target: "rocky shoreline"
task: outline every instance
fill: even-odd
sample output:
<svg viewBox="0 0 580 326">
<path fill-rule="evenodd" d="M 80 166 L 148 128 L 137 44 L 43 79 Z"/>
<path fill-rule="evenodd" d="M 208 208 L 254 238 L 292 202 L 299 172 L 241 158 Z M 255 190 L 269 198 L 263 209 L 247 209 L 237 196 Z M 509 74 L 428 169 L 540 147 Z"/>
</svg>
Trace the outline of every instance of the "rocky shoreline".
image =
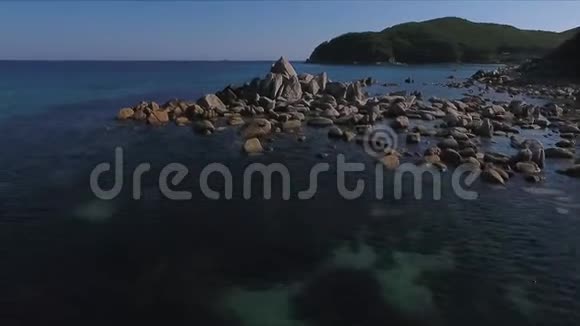
<svg viewBox="0 0 580 326">
<path fill-rule="evenodd" d="M 542 182 L 547 159 L 575 160 L 575 138 L 580 134 L 577 119 L 572 108 L 553 103 L 542 107 L 532 105 L 516 100 L 504 103 L 486 101 L 481 95 L 469 96 L 459 100 L 432 98 L 424 101 L 418 93 L 410 96 L 400 95 L 368 96 L 364 90 L 374 82 L 371 78 L 347 83 L 330 81 L 325 72 L 318 75 L 298 74 L 285 58 L 280 58 L 263 79 L 257 78 L 240 87 L 228 86 L 215 94 L 208 94 L 195 101 L 171 100 L 161 105 L 154 102 L 141 102 L 133 107 L 120 109 L 117 118 L 121 120 L 133 120 L 157 126 L 172 122 L 180 126 L 191 126 L 197 133 L 209 135 L 226 127 L 215 127 L 221 125 L 237 128 L 244 141 L 242 150 L 250 154 L 265 152 L 264 140 L 277 133 L 294 133 L 298 142 L 305 140 L 300 131 L 307 126 L 327 129 L 330 138 L 354 141 L 361 144 L 370 140 L 366 136 L 373 130 L 373 126 L 383 120 L 390 120 L 390 126 L 399 133 L 404 133 L 407 144 L 425 143 L 422 138 L 429 138 L 429 146 L 422 154 L 401 152 L 388 148 L 377 158 L 389 169 L 397 169 L 401 157 L 417 157 L 417 164 L 444 170 L 449 166 L 468 164 L 471 168 L 481 170 L 482 180 L 497 184 L 504 184 L 517 173 L 530 182 Z M 480 150 L 481 140 L 508 136 L 512 147 L 517 148 L 519 153 L 512 155 Z M 465 87 L 477 83 L 494 87 L 508 83 L 504 74 L 497 72 L 479 72 L 459 87 Z M 522 129 L 543 130 L 547 133 L 558 133 L 561 139 L 555 147 L 547 148 L 538 139 L 521 139 L 518 135 Z M 548 91 L 573 102 L 578 94 L 578 89 Z M 579 161 L 558 172 L 574 177 L 580 177 Z M 435 127 L 428 127 L 421 124 L 411 127 L 410 121 L 420 121 Z M 513 88 L 507 92 L 517 92 Z"/>
</svg>

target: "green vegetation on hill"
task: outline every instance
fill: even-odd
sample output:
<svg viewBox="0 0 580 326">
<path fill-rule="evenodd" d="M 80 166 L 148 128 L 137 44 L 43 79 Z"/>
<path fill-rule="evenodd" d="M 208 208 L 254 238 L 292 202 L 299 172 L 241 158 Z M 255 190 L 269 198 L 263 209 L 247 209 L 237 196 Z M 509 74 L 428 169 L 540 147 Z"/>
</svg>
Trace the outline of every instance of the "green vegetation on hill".
<svg viewBox="0 0 580 326">
<path fill-rule="evenodd" d="M 555 48 L 572 35 L 572 30 L 562 33 L 539 31 L 521 30 L 512 26 L 486 23 L 476 23 L 460 18 L 449 17 L 420 22 L 414 22 L 397 25 L 378 32 L 350 33 L 342 35 L 319 45 L 311 55 L 309 61 L 325 63 L 356 63 L 394 62 L 415 63 L 459 62 L 498 62 L 517 61 L 532 57 L 540 57 Z"/>
<path fill-rule="evenodd" d="M 566 41 L 555 50 L 542 59 L 535 61 L 523 66 L 522 68 L 529 76 L 536 77 L 541 77 L 561 79 L 565 79 L 580 80 L 580 32 L 577 28 L 576 34 L 573 38 Z"/>
</svg>

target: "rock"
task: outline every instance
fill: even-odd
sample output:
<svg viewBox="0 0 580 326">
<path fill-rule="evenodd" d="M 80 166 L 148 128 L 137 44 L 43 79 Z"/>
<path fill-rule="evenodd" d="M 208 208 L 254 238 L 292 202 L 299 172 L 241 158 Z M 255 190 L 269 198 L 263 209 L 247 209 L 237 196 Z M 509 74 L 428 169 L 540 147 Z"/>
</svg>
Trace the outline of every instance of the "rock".
<svg viewBox="0 0 580 326">
<path fill-rule="evenodd" d="M 580 177 L 580 164 L 576 164 L 572 166 L 562 170 L 557 170 L 558 173 L 577 178 Z"/>
<path fill-rule="evenodd" d="M 555 144 L 557 147 L 566 148 L 574 148 L 575 144 L 575 142 L 571 140 L 563 139 L 561 140 Z"/>
<path fill-rule="evenodd" d="M 260 142 L 257 138 L 251 138 L 246 140 L 243 147 L 246 153 L 251 154 L 259 153 L 263 152 L 263 148 Z"/>
<path fill-rule="evenodd" d="M 520 145 L 524 148 L 528 148 L 531 150 L 532 154 L 532 161 L 536 163 L 540 168 L 544 168 L 545 156 L 545 152 L 542 143 L 535 139 L 527 139 Z"/>
<path fill-rule="evenodd" d="M 154 110 L 149 115 L 147 120 L 149 124 L 154 125 L 159 125 L 167 123 L 169 121 L 169 117 L 167 111 L 163 110 Z"/>
<path fill-rule="evenodd" d="M 332 138 L 342 138 L 344 133 L 343 132 L 340 128 L 336 126 L 332 126 L 329 130 L 328 132 L 328 136 Z"/>
<path fill-rule="evenodd" d="M 271 133 L 272 129 L 272 125 L 270 121 L 266 119 L 260 118 L 256 118 L 249 123 L 244 126 L 241 132 L 242 137 L 246 139 L 261 137 L 265 136 Z"/>
<path fill-rule="evenodd" d="M 300 142 L 304 142 L 306 139 L 307 138 L 303 135 L 300 136 L 296 139 Z"/>
<path fill-rule="evenodd" d="M 340 114 L 337 110 L 333 108 L 328 108 L 330 109 L 326 109 L 321 115 L 322 117 L 331 118 L 336 118 L 340 116 Z"/>
<path fill-rule="evenodd" d="M 260 81 L 258 89 L 259 94 L 267 97 L 271 99 L 277 98 L 281 93 L 281 89 L 283 85 L 284 81 L 283 74 L 268 73 L 264 79 Z"/>
<path fill-rule="evenodd" d="M 297 120 L 288 120 L 282 124 L 282 130 L 287 132 L 288 131 L 289 131 L 301 128 L 302 124 L 301 121 Z"/>
<path fill-rule="evenodd" d="M 290 63 L 285 57 L 281 57 L 278 61 L 273 64 L 271 68 L 271 72 L 276 74 L 280 74 L 288 78 L 293 77 L 297 77 L 297 73 L 293 67 Z M 295 79 L 298 80 L 297 78 Z"/>
<path fill-rule="evenodd" d="M 543 177 L 542 177 L 539 175 L 527 175 L 523 178 L 528 182 L 533 183 L 539 183 L 543 181 Z"/>
<path fill-rule="evenodd" d="M 408 133 L 406 137 L 406 140 L 408 144 L 416 144 L 420 142 L 421 141 L 421 137 L 419 133 Z"/>
<path fill-rule="evenodd" d="M 388 109 L 387 110 L 387 115 L 393 117 L 401 116 L 402 115 L 406 115 L 407 108 L 404 101 L 399 101 L 390 105 Z"/>
<path fill-rule="evenodd" d="M 328 82 L 328 78 L 326 72 L 322 72 L 322 73 L 316 76 L 315 76 L 314 80 L 316 80 L 321 91 L 325 91 Z"/>
<path fill-rule="evenodd" d="M 200 106 L 204 109 L 209 110 L 215 110 L 221 113 L 222 112 L 226 111 L 226 107 L 224 103 L 221 101 L 219 97 L 214 94 L 207 94 L 198 100 L 197 103 Z"/>
<path fill-rule="evenodd" d="M 494 131 L 494 127 L 490 120 L 491 119 L 486 118 L 485 120 L 484 118 L 482 125 L 474 131 L 477 135 L 484 137 L 490 138 L 493 137 Z"/>
<path fill-rule="evenodd" d="M 208 120 L 199 120 L 194 123 L 194 130 L 198 132 L 199 133 L 205 134 L 212 133 L 216 130 L 213 124 Z"/>
<path fill-rule="evenodd" d="M 537 164 L 533 162 L 517 162 L 515 166 L 516 171 L 526 174 L 536 174 L 541 172 L 541 170 Z"/>
<path fill-rule="evenodd" d="M 347 85 L 343 83 L 339 82 L 327 82 L 325 92 L 331 95 L 335 98 L 337 99 L 341 99 L 346 97 Z"/>
<path fill-rule="evenodd" d="M 575 157 L 574 153 L 567 149 L 563 148 L 556 147 L 554 148 L 549 148 L 545 149 L 545 157 L 548 158 L 557 158 L 568 159 L 572 159 Z"/>
<path fill-rule="evenodd" d="M 147 118 L 147 114 L 142 110 L 136 110 L 133 116 L 132 117 L 133 120 L 142 121 L 146 120 Z"/>
<path fill-rule="evenodd" d="M 189 124 L 192 122 L 186 117 L 185 117 L 181 116 L 183 117 L 178 117 L 175 119 L 175 123 L 179 126 L 184 126 Z"/>
<path fill-rule="evenodd" d="M 504 180 L 498 172 L 494 169 L 490 168 L 486 168 L 482 173 L 481 176 L 482 180 L 483 180 L 489 183 L 505 185 L 505 181 Z"/>
<path fill-rule="evenodd" d="M 343 139 L 348 142 L 352 141 L 356 136 L 356 133 L 355 133 L 351 131 L 344 131 L 343 134 Z"/>
<path fill-rule="evenodd" d="M 318 81 L 315 79 L 313 79 L 309 81 L 304 90 L 304 91 L 314 95 L 318 94 L 321 88 Z"/>
<path fill-rule="evenodd" d="M 151 109 L 149 110 L 155 111 L 159 111 L 160 109 L 159 105 L 155 102 L 151 102 L 148 107 Z"/>
<path fill-rule="evenodd" d="M 561 138 L 570 139 L 575 139 L 576 135 L 573 133 L 561 133 L 560 136 Z"/>
<path fill-rule="evenodd" d="M 315 117 L 309 120 L 308 121 L 308 125 L 316 127 L 325 127 L 333 125 L 333 121 L 331 119 L 322 117 Z"/>
<path fill-rule="evenodd" d="M 364 93 L 363 93 L 361 84 L 359 82 L 355 82 L 355 83 L 350 84 L 347 86 L 346 93 L 346 99 L 349 101 L 361 101 L 365 98 Z"/>
<path fill-rule="evenodd" d="M 467 157 L 466 159 L 462 160 L 462 164 L 463 164 L 467 167 L 472 171 L 480 170 L 481 168 L 481 162 L 474 157 Z"/>
<path fill-rule="evenodd" d="M 123 120 L 132 119 L 134 115 L 135 111 L 131 108 L 121 108 L 119 112 L 117 116 L 117 117 L 119 120 Z"/>
<path fill-rule="evenodd" d="M 456 166 L 460 165 L 462 160 L 461 156 L 458 152 L 454 150 L 449 148 L 446 148 L 442 151 L 441 156 L 441 160 L 446 163 Z"/>
<path fill-rule="evenodd" d="M 396 129 L 407 129 L 409 126 L 409 119 L 405 116 L 398 116 L 393 122 L 392 126 Z"/>
<path fill-rule="evenodd" d="M 423 158 L 424 161 L 432 164 L 441 162 L 441 159 L 439 155 L 435 154 L 430 154 L 432 155 L 425 155 Z"/>
<path fill-rule="evenodd" d="M 270 111 L 275 109 L 276 103 L 275 101 L 265 96 L 261 96 L 258 102 L 259 105 L 263 107 L 266 111 Z"/>
<path fill-rule="evenodd" d="M 382 158 L 381 161 L 386 168 L 390 170 L 394 170 L 398 168 L 400 164 L 399 158 L 397 155 L 391 154 L 389 155 L 387 155 Z"/>
<path fill-rule="evenodd" d="M 293 103 L 301 99 L 302 97 L 302 89 L 299 81 L 297 76 L 293 76 L 287 79 L 284 79 L 283 90 L 282 88 L 281 96 L 287 99 L 288 102 Z"/>
<path fill-rule="evenodd" d="M 488 165 L 488 168 L 495 170 L 502 178 L 504 181 L 508 181 L 510 177 L 510 175 L 502 168 L 495 166 L 491 165 Z"/>
<path fill-rule="evenodd" d="M 232 116 L 234 117 L 230 117 L 229 121 L 228 119 L 228 124 L 232 126 L 237 126 L 245 124 L 245 122 L 241 117 L 237 116 Z"/>
<path fill-rule="evenodd" d="M 224 104 L 229 105 L 230 105 L 237 100 L 237 96 L 234 91 L 230 86 L 229 86 L 220 92 L 217 92 L 216 95 Z"/>
<path fill-rule="evenodd" d="M 569 133 L 580 134 L 580 130 L 577 125 L 565 124 L 563 124 L 558 127 L 560 133 Z"/>
<path fill-rule="evenodd" d="M 504 154 L 492 152 L 486 152 L 484 156 L 484 160 L 485 162 L 489 162 L 495 164 L 503 165 L 508 164 L 511 158 L 508 156 Z"/>
<path fill-rule="evenodd" d="M 438 147 L 442 148 L 448 148 L 455 149 L 459 148 L 459 143 L 453 137 L 449 137 L 439 142 Z"/>
<path fill-rule="evenodd" d="M 515 163 L 520 162 L 528 162 L 532 160 L 532 152 L 531 150 L 526 148 L 519 151 L 512 159 Z"/>
</svg>

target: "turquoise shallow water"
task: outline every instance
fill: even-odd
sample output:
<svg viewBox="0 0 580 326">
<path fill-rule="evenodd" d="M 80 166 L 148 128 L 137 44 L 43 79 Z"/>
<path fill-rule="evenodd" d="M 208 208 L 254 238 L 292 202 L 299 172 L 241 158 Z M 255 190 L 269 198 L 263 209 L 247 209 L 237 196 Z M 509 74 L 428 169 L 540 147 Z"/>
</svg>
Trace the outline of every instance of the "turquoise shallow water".
<svg viewBox="0 0 580 326">
<path fill-rule="evenodd" d="M 356 144 L 329 140 L 325 130 L 306 128 L 306 142 L 297 142 L 295 135 L 278 135 L 270 143 L 274 151 L 254 158 L 240 153 L 241 142 L 235 129 L 228 129 L 207 138 L 173 125 L 159 128 L 117 122 L 113 119 L 119 107 L 145 99 L 164 100 L 171 97 L 193 97 L 266 74 L 269 62 L 125 63 L 56 62 L 51 63 L 0 62 L 0 129 L 3 139 L 0 173 L 0 319 L 4 325 L 46 322 L 105 324 L 269 325 L 351 325 L 404 324 L 399 318 L 415 317 L 421 325 L 576 325 L 579 318 L 580 216 L 578 181 L 554 173 L 555 169 L 571 162 L 549 160 L 546 183 L 533 186 L 516 177 L 502 189 L 477 182 L 472 188 L 480 194 L 477 201 L 465 201 L 452 194 L 449 173 L 443 175 L 442 200 L 414 200 L 411 186 L 405 183 L 402 200 L 395 200 L 392 188 L 385 187 L 384 198 L 378 201 L 373 192 L 374 162 Z M 275 187 L 272 199 L 242 199 L 242 185 L 235 181 L 233 200 L 207 200 L 198 187 L 198 175 L 208 163 L 219 162 L 229 167 L 236 181 L 241 178 L 245 167 L 254 162 L 286 164 L 292 176 L 292 189 L 307 189 L 310 168 L 321 160 L 330 164 L 330 173 L 320 175 L 319 190 L 311 201 L 283 200 Z M 438 86 L 451 74 L 463 79 L 482 67 L 453 65 L 385 67 L 367 66 L 327 66 L 295 64 L 298 72 L 327 72 L 335 81 L 372 77 L 381 82 L 399 82 L 400 88 L 373 87 L 371 91 L 420 90 L 427 96 L 458 97 L 465 91 Z M 125 149 L 125 188 L 114 201 L 100 201 L 89 191 L 89 173 L 98 162 L 111 162 L 117 145 Z M 163 166 L 176 161 L 187 166 L 190 173 L 179 187 L 193 193 L 192 200 L 177 202 L 166 199 L 158 189 L 158 175 Z M 347 185 L 352 188 L 358 179 L 368 182 L 362 197 L 353 201 L 340 198 L 336 186 L 336 156 L 343 153 L 348 161 L 365 163 L 366 171 L 348 175 Z M 131 200 L 131 172 L 140 162 L 149 162 L 153 169 L 143 177 L 143 200 Z M 484 145 L 511 154 L 508 139 L 496 138 L 497 143 Z M 529 130 L 526 136 L 539 137 L 550 146 L 556 139 Z M 222 183 L 218 177 L 209 181 L 218 190 Z M 416 84 L 404 85 L 403 80 L 412 75 Z M 393 181 L 393 175 L 386 173 L 385 185 Z M 329 154 L 326 159 L 317 158 L 321 151 Z M 105 176 L 103 185 L 112 181 L 112 175 Z M 281 180 L 274 178 L 274 186 L 281 186 Z"/>
</svg>

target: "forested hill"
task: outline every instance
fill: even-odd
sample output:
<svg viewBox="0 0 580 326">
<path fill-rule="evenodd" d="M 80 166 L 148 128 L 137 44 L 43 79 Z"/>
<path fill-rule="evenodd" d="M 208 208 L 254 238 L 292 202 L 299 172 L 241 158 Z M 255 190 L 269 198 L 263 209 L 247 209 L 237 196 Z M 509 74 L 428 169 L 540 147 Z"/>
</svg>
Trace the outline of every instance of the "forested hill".
<svg viewBox="0 0 580 326">
<path fill-rule="evenodd" d="M 413 63 L 468 62 L 479 62 L 477 63 L 519 61 L 527 58 L 540 57 L 548 53 L 574 35 L 573 30 L 560 33 L 543 31 L 522 30 L 508 25 L 485 23 L 476 23 L 461 18 L 447 17 L 421 22 L 413 22 L 396 25 L 379 32 L 347 33 L 319 45 L 310 56 L 309 61 L 317 63 L 341 63 L 345 64 L 356 63 L 394 62 Z"/>
</svg>

